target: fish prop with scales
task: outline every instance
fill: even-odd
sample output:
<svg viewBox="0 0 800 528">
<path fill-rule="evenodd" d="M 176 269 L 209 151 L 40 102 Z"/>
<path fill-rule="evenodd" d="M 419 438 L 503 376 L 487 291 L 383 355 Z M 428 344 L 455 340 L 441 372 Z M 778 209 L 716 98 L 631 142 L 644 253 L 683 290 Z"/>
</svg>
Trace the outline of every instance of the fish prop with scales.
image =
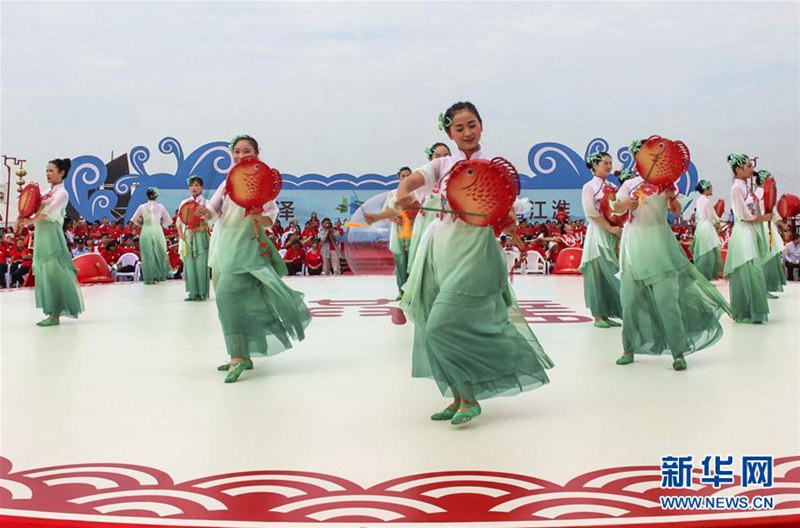
<svg viewBox="0 0 800 528">
<path fill-rule="evenodd" d="M 612 204 L 616 199 L 617 189 L 613 186 L 608 184 L 604 184 L 602 190 L 603 193 L 599 205 L 601 213 L 612 226 L 623 226 L 630 216 L 628 210 L 621 214 L 618 214 L 613 211 Z"/>
<path fill-rule="evenodd" d="M 724 215 L 725 211 L 725 202 L 723 199 L 719 199 L 714 205 L 713 207 L 715 212 L 717 216 L 721 218 Z"/>
<path fill-rule="evenodd" d="M 20 193 L 18 203 L 18 211 L 21 218 L 32 218 L 39 210 L 42 203 L 42 195 L 38 184 L 34 182 L 27 185 Z"/>
<path fill-rule="evenodd" d="M 447 179 L 446 190 L 446 198 L 452 208 L 461 211 L 455 215 L 466 223 L 477 226 L 491 226 L 497 234 L 515 221 L 508 215 L 515 201 L 520 189 L 518 174 L 513 165 L 503 158 L 497 157 L 491 160 L 477 159 L 460 161 L 454 165 Z"/>
<path fill-rule="evenodd" d="M 282 180 L 279 170 L 270 167 L 264 162 L 253 156 L 248 156 L 243 159 L 230 170 L 226 182 L 226 192 L 235 203 L 246 210 L 246 214 L 250 215 L 261 212 L 264 205 L 278 196 L 282 186 Z"/>
<path fill-rule="evenodd" d="M 182 223 L 191 229 L 200 225 L 204 221 L 203 217 L 199 215 L 197 211 L 199 205 L 196 201 L 192 200 L 184 203 L 179 209 L 178 216 Z"/>
<path fill-rule="evenodd" d="M 670 187 L 679 180 L 682 174 L 688 171 L 690 164 L 690 154 L 687 146 L 682 141 L 675 141 L 655 135 L 644 141 L 635 156 L 637 172 L 641 175 L 646 182 L 657 187 L 660 192 Z"/>
</svg>

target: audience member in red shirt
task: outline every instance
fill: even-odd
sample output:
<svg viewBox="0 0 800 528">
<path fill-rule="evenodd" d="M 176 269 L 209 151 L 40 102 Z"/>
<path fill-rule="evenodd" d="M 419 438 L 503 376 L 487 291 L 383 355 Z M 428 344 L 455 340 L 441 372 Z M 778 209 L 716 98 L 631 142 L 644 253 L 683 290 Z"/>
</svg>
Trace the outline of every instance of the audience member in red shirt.
<svg viewBox="0 0 800 528">
<path fill-rule="evenodd" d="M 305 226 L 301 233 L 301 237 L 304 245 L 310 244 L 313 239 L 317 237 L 318 233 L 318 228 L 314 227 L 311 221 L 306 222 Z"/>
<path fill-rule="evenodd" d="M 319 220 L 316 212 L 312 212 L 311 215 L 309 222 L 311 223 L 314 228 L 318 231 L 320 227 L 320 222 Z"/>
<path fill-rule="evenodd" d="M 6 246 L 5 240 L 0 243 L 0 286 L 3 288 L 7 288 L 9 285 L 6 284 L 6 274 L 8 271 L 9 262 L 10 258 L 10 248 Z"/>
<path fill-rule="evenodd" d="M 310 249 L 306 252 L 305 261 L 307 273 L 310 275 L 319 275 L 322 273 L 323 263 L 321 252 L 320 240 L 316 237 L 312 242 Z"/>
<path fill-rule="evenodd" d="M 115 265 L 121 254 L 118 244 L 115 240 L 111 240 L 105 247 L 100 247 L 100 253 L 109 266 Z"/>
<path fill-rule="evenodd" d="M 287 266 L 289 275 L 295 275 L 302 271 L 302 266 L 305 259 L 305 253 L 299 240 L 295 240 L 287 250 L 284 256 L 284 260 Z"/>
<path fill-rule="evenodd" d="M 128 236 L 123 237 L 122 245 L 119 249 L 120 255 L 127 253 L 136 253 L 138 256 L 138 251 L 132 243 L 132 237 Z"/>
<path fill-rule="evenodd" d="M 31 267 L 32 262 L 33 250 L 28 248 L 23 239 L 17 239 L 15 247 L 11 255 L 11 285 L 21 286 L 25 278 Z"/>
<path fill-rule="evenodd" d="M 178 279 L 182 277 L 183 267 L 183 261 L 178 251 L 179 243 L 178 245 L 177 239 L 171 239 L 172 241 L 168 246 L 168 258 L 173 271 L 173 278 Z"/>
</svg>

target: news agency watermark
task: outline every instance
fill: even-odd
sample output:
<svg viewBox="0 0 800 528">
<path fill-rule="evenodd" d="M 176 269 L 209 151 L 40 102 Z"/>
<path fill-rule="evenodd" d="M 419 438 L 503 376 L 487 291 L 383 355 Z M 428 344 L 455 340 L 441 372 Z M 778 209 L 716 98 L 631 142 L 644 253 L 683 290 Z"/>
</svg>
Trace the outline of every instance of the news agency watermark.
<svg viewBox="0 0 800 528">
<path fill-rule="evenodd" d="M 727 497 L 721 496 L 659 496 L 661 508 L 664 510 L 723 510 L 727 511 L 736 510 L 742 511 L 763 510 L 774 510 L 774 498 L 767 496 L 758 496 L 754 497 L 740 496 Z"/>
<path fill-rule="evenodd" d="M 755 456 L 742 456 L 737 465 L 733 456 L 707 455 L 700 462 L 700 484 L 711 484 L 715 490 L 723 486 L 736 484 L 737 470 L 740 477 L 739 486 L 745 491 L 769 488 L 773 487 L 773 457 L 761 455 Z M 731 496 L 712 495 L 708 496 L 674 495 L 659 496 L 661 508 L 665 510 L 774 510 L 774 497 L 741 495 Z M 661 488 L 665 490 L 693 489 L 694 460 L 692 456 L 680 456 L 669 455 L 661 457 Z"/>
</svg>

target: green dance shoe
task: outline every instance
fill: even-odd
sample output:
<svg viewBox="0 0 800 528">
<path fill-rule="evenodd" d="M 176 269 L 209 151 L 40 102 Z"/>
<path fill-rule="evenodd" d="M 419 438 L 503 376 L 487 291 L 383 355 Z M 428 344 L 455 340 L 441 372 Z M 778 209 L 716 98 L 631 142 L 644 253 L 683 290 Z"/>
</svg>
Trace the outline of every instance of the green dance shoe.
<svg viewBox="0 0 800 528">
<path fill-rule="evenodd" d="M 451 425 L 462 425 L 468 423 L 481 414 L 481 409 L 480 405 L 476 402 L 475 404 L 470 406 L 467 410 L 463 411 L 459 409 L 455 414 L 451 420 Z"/>
</svg>

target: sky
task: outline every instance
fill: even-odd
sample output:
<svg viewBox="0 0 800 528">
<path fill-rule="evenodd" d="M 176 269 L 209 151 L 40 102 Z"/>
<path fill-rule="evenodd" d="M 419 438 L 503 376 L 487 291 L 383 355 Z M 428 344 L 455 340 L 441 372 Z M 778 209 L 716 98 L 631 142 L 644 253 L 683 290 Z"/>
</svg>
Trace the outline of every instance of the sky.
<svg viewBox="0 0 800 528">
<path fill-rule="evenodd" d="M 528 175 L 527 153 L 536 142 L 553 141 L 567 144 L 581 154 L 592 137 L 606 137 L 613 149 L 654 133 L 686 142 L 701 176 L 715 183 L 715 195 L 728 199 L 731 174 L 725 159 L 730 152 L 746 152 L 777 177 L 779 191 L 800 194 L 800 2 L 179 2 L 19 2 L 0 2 L 0 146 L 3 154 L 27 158 L 30 177 L 41 180 L 49 158 L 94 154 L 106 160 L 141 144 L 151 149 L 149 173 L 174 169 L 174 158 L 157 153 L 157 142 L 167 135 L 179 139 L 186 153 L 206 143 L 248 133 L 259 139 L 265 160 L 287 173 L 393 173 L 401 165 L 419 166 L 425 161 L 423 148 L 446 137 L 437 128 L 437 115 L 454 102 L 467 99 L 477 105 L 484 121 L 483 147 L 493 155 L 503 155 Z"/>
</svg>

